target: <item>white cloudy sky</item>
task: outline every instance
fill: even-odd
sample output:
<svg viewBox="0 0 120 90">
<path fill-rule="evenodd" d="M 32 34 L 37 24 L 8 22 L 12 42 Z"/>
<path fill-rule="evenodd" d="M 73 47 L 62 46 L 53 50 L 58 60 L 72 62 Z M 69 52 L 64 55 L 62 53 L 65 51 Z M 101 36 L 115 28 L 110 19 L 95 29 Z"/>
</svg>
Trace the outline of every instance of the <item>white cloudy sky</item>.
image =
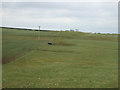
<svg viewBox="0 0 120 90">
<path fill-rule="evenodd" d="M 118 32 L 118 9 L 117 2 L 3 2 L 2 5 L 2 11 L 0 14 L 2 14 L 2 26 L 22 27 L 27 28 L 38 28 L 39 24 L 41 27 L 41 29 L 54 29 L 58 30 L 75 29 L 79 29 L 80 31 L 87 32 L 91 32 L 116 33 Z"/>
</svg>

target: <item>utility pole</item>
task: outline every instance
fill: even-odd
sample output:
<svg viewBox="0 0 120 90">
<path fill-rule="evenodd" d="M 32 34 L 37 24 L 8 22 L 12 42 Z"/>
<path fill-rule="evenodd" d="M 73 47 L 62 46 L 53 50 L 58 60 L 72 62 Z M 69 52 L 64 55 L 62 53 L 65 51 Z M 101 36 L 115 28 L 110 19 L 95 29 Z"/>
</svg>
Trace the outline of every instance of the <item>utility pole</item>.
<svg viewBox="0 0 120 90">
<path fill-rule="evenodd" d="M 40 27 L 39 25 L 38 36 L 38 40 L 40 40 Z"/>
</svg>

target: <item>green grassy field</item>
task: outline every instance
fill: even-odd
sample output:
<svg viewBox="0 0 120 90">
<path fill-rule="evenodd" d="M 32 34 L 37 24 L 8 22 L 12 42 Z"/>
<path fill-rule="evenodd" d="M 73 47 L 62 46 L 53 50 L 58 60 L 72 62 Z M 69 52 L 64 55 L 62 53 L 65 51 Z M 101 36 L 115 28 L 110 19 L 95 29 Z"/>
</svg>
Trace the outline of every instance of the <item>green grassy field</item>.
<svg viewBox="0 0 120 90">
<path fill-rule="evenodd" d="M 94 34 L 78 32 L 65 32 L 58 31 L 60 32 L 54 31 L 40 31 L 40 39 L 38 42 L 37 37 L 37 31 L 27 31 L 23 30 L 7 29 L 3 28 L 2 33 L 2 50 L 3 48 L 2 53 L 3 54 L 2 61 L 3 59 L 2 73 L 3 77 L 2 82 L 3 88 L 117 88 L 118 86 L 118 38 L 117 34 Z M 56 45 L 49 45 L 46 43 L 51 42 L 55 44 Z"/>
</svg>

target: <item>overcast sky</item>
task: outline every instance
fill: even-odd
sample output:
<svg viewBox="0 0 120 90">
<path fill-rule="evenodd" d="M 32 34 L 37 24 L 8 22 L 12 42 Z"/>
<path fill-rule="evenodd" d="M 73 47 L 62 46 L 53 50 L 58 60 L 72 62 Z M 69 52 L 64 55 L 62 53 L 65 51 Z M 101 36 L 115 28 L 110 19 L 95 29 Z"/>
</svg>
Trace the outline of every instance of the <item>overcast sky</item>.
<svg viewBox="0 0 120 90">
<path fill-rule="evenodd" d="M 41 29 L 49 29 L 60 30 L 75 29 L 79 29 L 80 31 L 87 32 L 94 32 L 113 33 L 117 33 L 118 31 L 118 9 L 117 2 L 5 2 L 3 3 L 2 4 L 2 12 L 0 13 L 3 17 L 2 18 L 2 26 L 22 27 L 25 28 L 38 28 L 39 24 L 41 27 Z"/>
</svg>

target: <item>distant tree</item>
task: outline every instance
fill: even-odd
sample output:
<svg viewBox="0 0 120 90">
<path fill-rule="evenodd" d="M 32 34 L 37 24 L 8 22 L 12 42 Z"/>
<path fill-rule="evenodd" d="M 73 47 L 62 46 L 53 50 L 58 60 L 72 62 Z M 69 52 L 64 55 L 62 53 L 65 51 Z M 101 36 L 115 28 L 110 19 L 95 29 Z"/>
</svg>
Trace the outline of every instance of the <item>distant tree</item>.
<svg viewBox="0 0 120 90">
<path fill-rule="evenodd" d="M 72 29 L 70 29 L 70 31 L 75 31 Z"/>
<path fill-rule="evenodd" d="M 77 32 L 80 30 L 76 29 Z"/>
</svg>

